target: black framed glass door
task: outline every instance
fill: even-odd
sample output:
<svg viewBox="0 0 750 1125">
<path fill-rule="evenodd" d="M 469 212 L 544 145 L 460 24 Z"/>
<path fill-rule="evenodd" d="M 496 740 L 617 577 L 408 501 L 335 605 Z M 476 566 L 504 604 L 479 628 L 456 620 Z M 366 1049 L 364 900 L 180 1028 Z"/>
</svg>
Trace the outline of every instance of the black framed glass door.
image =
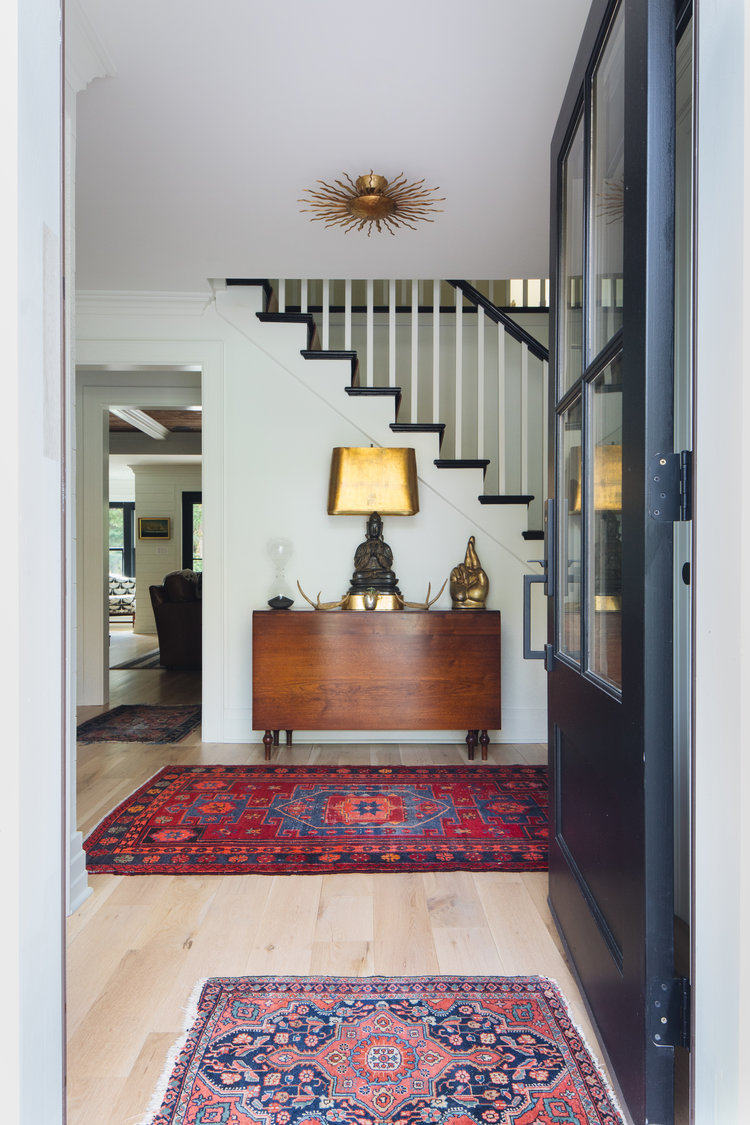
<svg viewBox="0 0 750 1125">
<path fill-rule="evenodd" d="M 674 0 L 595 0 L 558 122 L 552 149 L 552 381 L 550 411 L 550 518 L 547 529 L 549 613 L 548 686 L 551 795 L 550 905 L 594 1020 L 621 1095 L 635 1121 L 672 1122 L 676 989 L 673 965 L 672 700 L 672 528 L 647 503 L 654 459 L 673 450 Z"/>
</svg>

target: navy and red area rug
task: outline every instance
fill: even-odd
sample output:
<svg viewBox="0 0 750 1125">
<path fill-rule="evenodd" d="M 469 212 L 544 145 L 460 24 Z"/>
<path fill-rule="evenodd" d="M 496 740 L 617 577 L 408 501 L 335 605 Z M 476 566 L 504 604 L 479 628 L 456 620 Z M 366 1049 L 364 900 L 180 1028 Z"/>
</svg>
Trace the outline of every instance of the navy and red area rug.
<svg viewBox="0 0 750 1125">
<path fill-rule="evenodd" d="M 203 984 L 190 1016 L 192 1026 L 176 1049 L 145 1125 L 197 1125 L 202 1122 L 278 1125 L 528 1125 L 532 1122 L 565 1125 L 624 1125 L 622 1117 L 605 1080 L 572 1021 L 557 985 L 542 977 L 478 978 L 443 977 L 415 978 L 211 978 Z"/>
<path fill-rule="evenodd" d="M 84 842 L 88 872 L 126 874 L 303 874 L 307 873 L 459 870 L 534 871 L 547 869 L 547 770 L 545 766 L 496 766 L 420 767 L 232 766 L 210 765 L 165 767 L 107 816 Z"/>
<path fill-rule="evenodd" d="M 114 742 L 138 742 L 156 744 L 168 744 L 179 742 L 201 724 L 201 704 L 165 705 L 137 705 L 121 705 L 81 723 L 77 728 L 77 741 L 83 743 Z"/>
</svg>

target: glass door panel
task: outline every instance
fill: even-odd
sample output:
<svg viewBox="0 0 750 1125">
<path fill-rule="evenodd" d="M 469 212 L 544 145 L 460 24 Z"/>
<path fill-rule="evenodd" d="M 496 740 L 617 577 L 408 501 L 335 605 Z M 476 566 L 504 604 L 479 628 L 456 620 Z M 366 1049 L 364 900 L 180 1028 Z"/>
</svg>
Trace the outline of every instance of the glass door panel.
<svg viewBox="0 0 750 1125">
<path fill-rule="evenodd" d="M 584 186 L 584 140 L 583 117 L 578 122 L 567 156 L 564 161 L 562 175 L 563 221 L 560 303 L 562 395 L 581 377 L 583 366 L 583 290 Z"/>
<path fill-rule="evenodd" d="M 595 379 L 590 387 L 592 428 L 591 487 L 590 517 L 587 523 L 588 596 L 588 670 L 616 689 L 622 686 L 621 624 L 622 616 L 622 399 L 621 358 L 619 354 Z"/>
<path fill-rule="evenodd" d="M 592 361 L 623 325 L 624 120 L 624 14 L 621 6 L 610 30 L 607 42 L 595 72 L 592 87 L 592 128 L 590 230 L 590 249 L 589 297 L 587 303 L 590 309 L 588 362 Z"/>
<path fill-rule="evenodd" d="M 581 502 L 582 405 L 579 398 L 560 416 L 557 447 L 560 452 L 560 462 L 558 466 L 558 478 L 560 482 L 559 522 L 560 536 L 558 547 L 559 570 L 557 580 L 560 597 L 557 646 L 559 651 L 578 664 L 581 660 L 582 507 Z"/>
</svg>

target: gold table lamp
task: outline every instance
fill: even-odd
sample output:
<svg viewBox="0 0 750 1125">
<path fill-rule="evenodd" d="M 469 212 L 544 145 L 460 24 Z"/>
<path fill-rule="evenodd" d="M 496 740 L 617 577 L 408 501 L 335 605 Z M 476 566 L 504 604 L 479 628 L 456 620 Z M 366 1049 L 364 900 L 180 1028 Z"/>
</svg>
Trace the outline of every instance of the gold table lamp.
<svg viewBox="0 0 750 1125">
<path fill-rule="evenodd" d="M 367 538 L 355 549 L 354 570 L 345 609 L 369 609 L 369 600 L 376 595 L 376 609 L 400 609 L 400 591 L 392 568 L 393 554 L 382 533 L 382 515 L 410 516 L 418 513 L 419 507 L 415 449 L 411 448 L 362 447 L 335 447 L 332 454 L 327 510 L 329 515 L 367 515 Z"/>
</svg>

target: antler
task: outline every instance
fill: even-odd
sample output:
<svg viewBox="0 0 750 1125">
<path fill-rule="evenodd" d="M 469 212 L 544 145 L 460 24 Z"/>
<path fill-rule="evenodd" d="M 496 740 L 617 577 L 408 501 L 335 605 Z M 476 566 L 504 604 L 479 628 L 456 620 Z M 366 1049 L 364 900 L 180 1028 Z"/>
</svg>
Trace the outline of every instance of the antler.
<svg viewBox="0 0 750 1125">
<path fill-rule="evenodd" d="M 421 609 L 428 610 L 440 597 L 448 580 L 446 579 L 438 594 L 430 601 L 431 584 L 428 583 L 428 589 L 426 598 L 424 603 L 415 603 L 406 601 L 398 594 L 395 595 L 398 602 L 405 608 Z"/>
<path fill-rule="evenodd" d="M 341 607 L 348 601 L 349 596 L 348 592 L 340 602 L 320 603 L 320 591 L 317 596 L 317 603 L 313 603 L 311 599 L 305 594 L 300 585 L 299 580 L 297 580 L 297 586 L 300 592 L 307 602 L 317 610 L 332 610 Z"/>
</svg>

